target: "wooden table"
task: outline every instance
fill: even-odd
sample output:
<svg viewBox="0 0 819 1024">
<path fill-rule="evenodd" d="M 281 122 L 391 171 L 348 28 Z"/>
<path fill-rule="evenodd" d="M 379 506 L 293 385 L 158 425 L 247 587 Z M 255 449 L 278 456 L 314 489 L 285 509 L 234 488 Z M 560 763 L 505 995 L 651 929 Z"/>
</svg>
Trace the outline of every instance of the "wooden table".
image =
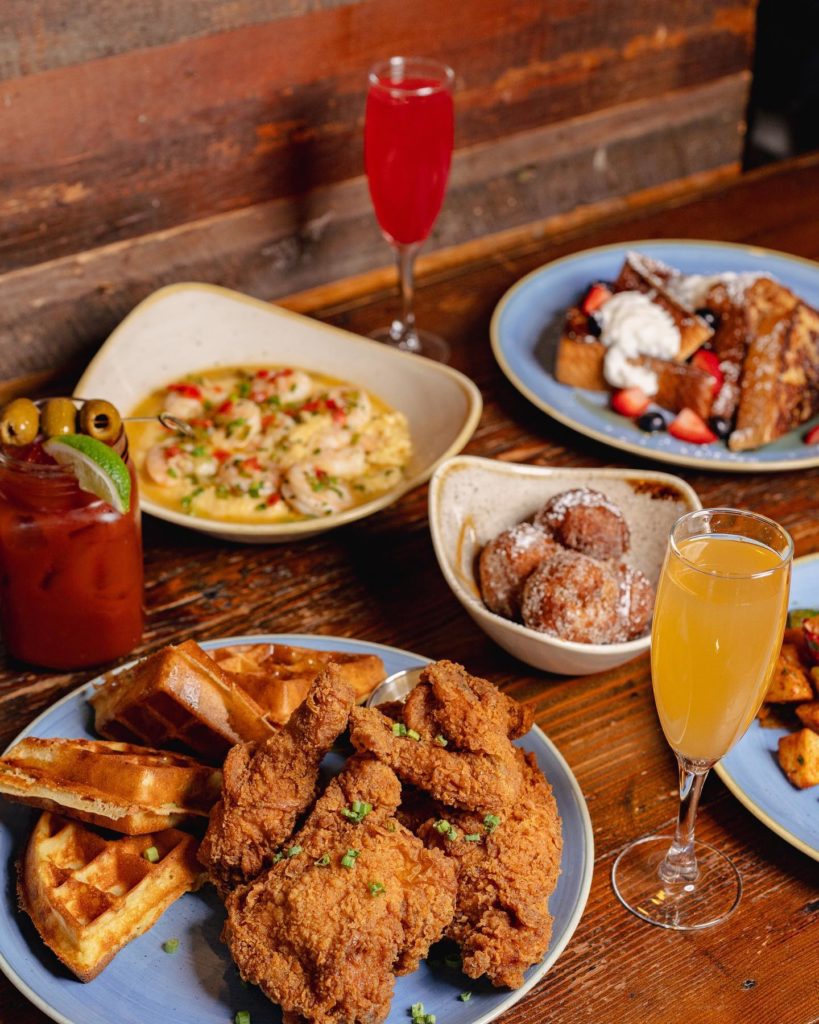
<svg viewBox="0 0 819 1024">
<path fill-rule="evenodd" d="M 652 830 L 671 827 L 675 813 L 676 764 L 659 730 L 651 696 L 648 657 L 601 675 L 569 680 L 534 672 L 502 652 L 472 623 L 452 596 L 437 568 L 427 527 L 426 488 L 420 488 L 371 519 L 298 544 L 267 547 L 224 545 L 150 519 L 145 524 L 148 623 L 140 653 L 192 636 L 198 640 L 252 631 L 323 633 L 383 642 L 430 656 L 456 659 L 536 708 L 537 719 L 565 756 L 585 793 L 593 823 L 596 852 L 594 881 L 585 914 L 568 947 L 543 982 L 504 1018 L 511 1022 L 621 1024 L 753 1021 L 757 1024 L 802 1024 L 819 1019 L 819 901 L 817 864 L 766 829 L 712 776 L 706 784 L 698 834 L 734 857 L 746 888 L 739 910 L 725 925 L 700 934 L 676 934 L 642 924 L 623 909 L 613 895 L 608 877 L 614 855 L 626 841 Z M 755 242 L 819 258 L 819 161 L 813 159 L 707 191 L 601 214 L 592 225 L 567 217 L 546 236 L 540 227 L 429 259 L 418 290 L 418 320 L 452 339 L 455 365 L 479 384 L 486 408 L 467 452 L 502 459 L 563 466 L 642 465 L 640 461 L 585 439 L 532 408 L 504 379 L 491 356 L 487 325 L 496 301 L 519 276 L 556 256 L 609 241 L 674 235 Z M 707 505 L 738 504 L 773 517 L 790 529 L 799 555 L 819 550 L 819 470 L 747 476 L 681 471 Z M 362 334 L 386 321 L 395 304 L 383 274 L 296 297 L 290 304 Z M 0 747 L 37 713 L 90 676 L 86 673 L 55 675 L 8 665 L 0 676 Z M 0 981 L 0 1021 L 37 1024 L 46 1020 L 3 977 Z"/>
</svg>

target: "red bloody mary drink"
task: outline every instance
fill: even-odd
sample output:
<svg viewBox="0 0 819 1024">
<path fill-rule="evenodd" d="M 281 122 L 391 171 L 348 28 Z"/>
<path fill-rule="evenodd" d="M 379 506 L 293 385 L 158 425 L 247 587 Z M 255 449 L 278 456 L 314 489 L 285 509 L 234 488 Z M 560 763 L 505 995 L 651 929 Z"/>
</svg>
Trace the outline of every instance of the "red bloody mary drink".
<svg viewBox="0 0 819 1024">
<path fill-rule="evenodd" d="M 102 663 L 128 654 L 140 640 L 143 627 L 143 569 L 139 510 L 134 472 L 128 461 L 125 431 L 111 447 L 127 462 L 131 478 L 131 504 L 124 513 L 80 487 L 77 478 L 44 451 L 42 438 L 21 446 L 0 445 L 0 623 L 8 652 L 25 661 L 50 668 L 75 669 Z"/>
<path fill-rule="evenodd" d="M 449 173 L 453 143 L 453 103 L 451 93 L 451 72 L 445 68 L 443 74 L 433 75 L 436 66 L 431 61 L 428 74 L 414 73 L 400 58 L 383 63 L 371 72 L 365 119 L 365 163 L 371 197 L 380 227 L 390 242 L 406 245 L 422 242 L 429 234 L 441 207 Z M 424 66 L 418 61 L 417 72 L 423 72 Z"/>
</svg>

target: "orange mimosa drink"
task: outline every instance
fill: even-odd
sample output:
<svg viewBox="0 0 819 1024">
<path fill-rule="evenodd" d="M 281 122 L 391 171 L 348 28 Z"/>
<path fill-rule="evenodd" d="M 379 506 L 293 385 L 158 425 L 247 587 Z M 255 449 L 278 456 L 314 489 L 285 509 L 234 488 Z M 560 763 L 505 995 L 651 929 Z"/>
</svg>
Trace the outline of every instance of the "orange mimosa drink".
<svg viewBox="0 0 819 1024">
<path fill-rule="evenodd" d="M 776 662 L 787 609 L 790 567 L 783 567 L 781 554 L 760 542 L 742 537 L 707 533 L 680 541 L 677 550 L 669 549 L 656 600 L 652 638 L 652 678 L 657 709 L 665 736 L 675 752 L 691 761 L 715 761 L 727 753 L 748 728 L 764 697 Z"/>
</svg>

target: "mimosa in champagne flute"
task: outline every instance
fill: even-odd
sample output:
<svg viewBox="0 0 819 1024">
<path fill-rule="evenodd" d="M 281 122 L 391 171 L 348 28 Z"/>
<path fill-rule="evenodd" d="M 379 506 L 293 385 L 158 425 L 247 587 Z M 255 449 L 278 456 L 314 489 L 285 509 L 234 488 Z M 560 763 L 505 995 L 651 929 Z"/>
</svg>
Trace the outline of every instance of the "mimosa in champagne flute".
<svg viewBox="0 0 819 1024">
<path fill-rule="evenodd" d="M 373 337 L 402 349 L 446 361 L 449 351 L 446 342 L 434 335 L 416 328 L 413 307 L 413 267 L 416 254 L 429 234 L 441 208 L 450 168 L 454 128 L 452 92 L 454 72 L 444 64 L 423 58 L 393 57 L 374 66 L 370 72 L 365 121 L 365 162 L 370 192 L 378 221 L 384 235 L 396 252 L 404 312 L 389 327 L 374 333 Z"/>
<path fill-rule="evenodd" d="M 733 863 L 719 851 L 694 839 L 695 816 L 707 771 L 742 737 L 760 707 L 773 672 L 781 644 L 788 603 L 792 542 L 785 530 L 762 516 L 731 509 L 708 509 L 686 514 L 673 527 L 657 593 L 652 634 L 652 678 L 656 705 L 663 731 L 678 759 L 680 776 L 680 813 L 673 842 L 666 836 L 652 836 L 634 842 L 618 856 L 611 874 L 616 894 L 629 909 L 649 922 L 680 930 L 704 928 L 722 921 L 738 905 L 742 884 Z"/>
</svg>

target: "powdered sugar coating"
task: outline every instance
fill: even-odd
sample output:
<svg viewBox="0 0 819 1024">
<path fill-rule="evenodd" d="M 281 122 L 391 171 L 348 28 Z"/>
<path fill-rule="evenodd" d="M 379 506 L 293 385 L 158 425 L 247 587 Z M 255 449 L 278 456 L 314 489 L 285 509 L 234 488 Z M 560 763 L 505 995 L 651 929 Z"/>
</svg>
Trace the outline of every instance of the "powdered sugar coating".
<svg viewBox="0 0 819 1024">
<path fill-rule="evenodd" d="M 623 630 L 620 608 L 620 589 L 617 577 L 609 565 L 575 551 L 563 550 L 532 573 L 524 587 L 521 602 L 521 610 L 524 624 L 530 628 L 566 640 L 580 643 L 603 644 L 616 642 L 622 638 Z"/>
<path fill-rule="evenodd" d="M 577 488 L 554 495 L 536 514 L 533 521 L 536 526 L 550 530 L 563 545 L 598 559 L 620 558 L 628 550 L 630 542 L 629 528 L 619 507 L 600 492 L 587 488 Z"/>
<path fill-rule="evenodd" d="M 528 522 L 523 522 L 501 533 L 484 547 L 479 558 L 479 575 L 481 594 L 486 605 L 491 611 L 509 618 L 517 618 L 520 611 L 520 595 L 526 579 L 537 567 L 550 558 L 559 550 L 559 546 L 549 534 L 541 528 Z"/>
<path fill-rule="evenodd" d="M 619 601 L 619 615 L 623 628 L 623 639 L 631 640 L 645 634 L 651 621 L 655 598 L 654 588 L 642 572 L 623 563 L 618 567 Z"/>
</svg>

